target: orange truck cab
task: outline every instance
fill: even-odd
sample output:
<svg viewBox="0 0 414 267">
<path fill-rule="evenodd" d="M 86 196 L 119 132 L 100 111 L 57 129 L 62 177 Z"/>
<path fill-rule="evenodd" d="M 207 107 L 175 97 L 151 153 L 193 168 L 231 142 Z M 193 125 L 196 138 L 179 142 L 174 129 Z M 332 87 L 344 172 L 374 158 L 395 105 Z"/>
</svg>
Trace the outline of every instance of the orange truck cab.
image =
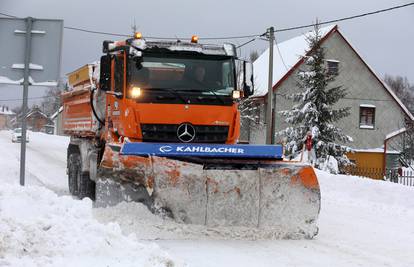
<svg viewBox="0 0 414 267">
<path fill-rule="evenodd" d="M 62 94 L 63 102 L 63 132 L 71 137 L 67 154 L 69 185 L 70 192 L 74 195 L 92 197 L 98 169 L 114 167 L 118 153 L 127 143 L 132 144 L 195 143 L 213 145 L 237 144 L 240 130 L 240 115 L 238 109 L 238 100 L 253 94 L 253 85 L 252 64 L 240 60 L 240 69 L 244 76 L 236 79 L 236 50 L 233 44 L 213 45 L 203 45 L 196 42 L 194 37 L 191 42 L 172 41 L 145 41 L 140 35 L 122 42 L 103 41 L 103 55 L 98 63 L 88 64 L 68 74 L 69 91 Z M 135 157 L 132 162 L 138 162 Z"/>
<path fill-rule="evenodd" d="M 247 97 L 253 93 L 252 74 L 251 63 L 241 62 L 244 74 L 239 83 L 243 89 L 237 88 L 236 63 L 237 56 L 235 46 L 231 44 L 217 45 L 203 45 L 197 43 L 193 37 L 192 42 L 150 42 L 138 37 L 121 42 L 104 41 L 103 52 L 107 54 L 102 56 L 100 61 L 99 90 L 106 94 L 105 117 L 98 118 L 105 127 L 105 139 L 116 142 L 128 137 L 129 141 L 142 142 L 204 143 L 233 144 L 238 142 L 240 127 L 240 116 L 237 104 L 241 97 Z"/>
</svg>

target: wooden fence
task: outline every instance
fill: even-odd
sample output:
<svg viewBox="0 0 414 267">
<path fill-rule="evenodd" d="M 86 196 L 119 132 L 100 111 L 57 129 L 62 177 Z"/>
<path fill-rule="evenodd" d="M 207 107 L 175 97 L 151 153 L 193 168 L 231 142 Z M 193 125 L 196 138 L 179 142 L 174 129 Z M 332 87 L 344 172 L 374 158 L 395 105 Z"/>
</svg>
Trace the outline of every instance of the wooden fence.
<svg viewBox="0 0 414 267">
<path fill-rule="evenodd" d="M 354 167 L 350 166 L 345 168 L 345 172 L 348 174 L 357 176 L 368 177 L 374 179 L 380 179 L 382 180 L 384 175 L 383 173 L 383 169 L 381 168 L 370 168 Z"/>
<path fill-rule="evenodd" d="M 401 184 L 408 186 L 414 186 L 414 170 L 391 169 L 387 169 L 385 179 L 388 181 Z M 347 167 L 345 170 L 346 173 L 352 175 L 372 178 L 373 179 L 384 180 L 383 168 L 367 168 L 351 167 Z"/>
</svg>

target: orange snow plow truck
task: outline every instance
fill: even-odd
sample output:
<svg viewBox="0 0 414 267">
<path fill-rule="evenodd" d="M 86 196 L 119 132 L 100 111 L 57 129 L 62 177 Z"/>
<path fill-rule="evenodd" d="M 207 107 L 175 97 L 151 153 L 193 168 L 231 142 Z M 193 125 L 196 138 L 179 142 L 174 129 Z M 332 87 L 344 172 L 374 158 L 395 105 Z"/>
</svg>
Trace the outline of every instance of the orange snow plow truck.
<svg viewBox="0 0 414 267">
<path fill-rule="evenodd" d="M 269 232 L 273 237 L 288 238 L 312 238 L 318 231 L 316 223 L 320 208 L 320 191 L 318 181 L 313 168 L 305 164 L 283 161 L 283 148 L 279 145 L 260 145 L 238 144 L 240 129 L 240 114 L 237 103 L 253 94 L 253 71 L 252 64 L 238 59 L 235 46 L 231 44 L 215 45 L 198 43 L 196 36 L 189 41 L 146 41 L 138 32 L 134 37 L 123 41 L 103 41 L 103 55 L 98 62 L 84 66 L 68 74 L 70 90 L 62 94 L 63 104 L 63 132 L 71 137 L 67 152 L 67 168 L 69 189 L 71 194 L 80 198 L 89 197 L 95 201 L 95 206 L 104 207 L 126 201 L 142 202 L 154 213 L 166 214 L 178 222 L 203 225 L 210 227 L 237 227 Z M 242 71 L 236 71 L 236 63 Z"/>
</svg>

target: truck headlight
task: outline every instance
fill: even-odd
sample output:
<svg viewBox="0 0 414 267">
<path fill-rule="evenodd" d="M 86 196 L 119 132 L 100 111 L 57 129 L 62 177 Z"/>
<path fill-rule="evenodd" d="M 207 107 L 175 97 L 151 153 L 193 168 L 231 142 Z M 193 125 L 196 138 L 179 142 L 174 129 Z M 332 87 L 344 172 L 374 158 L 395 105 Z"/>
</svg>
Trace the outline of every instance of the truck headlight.
<svg viewBox="0 0 414 267">
<path fill-rule="evenodd" d="M 234 90 L 232 93 L 233 100 L 234 99 L 240 99 L 241 97 L 241 91 L 237 90 Z"/>
<path fill-rule="evenodd" d="M 132 98 L 136 98 L 140 97 L 141 93 L 141 88 L 139 87 L 132 87 L 130 90 L 130 95 Z"/>
</svg>

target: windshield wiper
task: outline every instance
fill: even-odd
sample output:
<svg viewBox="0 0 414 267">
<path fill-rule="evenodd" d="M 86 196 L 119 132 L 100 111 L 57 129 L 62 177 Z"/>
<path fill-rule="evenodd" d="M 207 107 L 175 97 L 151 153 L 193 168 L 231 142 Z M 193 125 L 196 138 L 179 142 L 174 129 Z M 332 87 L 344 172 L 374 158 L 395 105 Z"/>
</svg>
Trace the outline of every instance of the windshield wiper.
<svg viewBox="0 0 414 267">
<path fill-rule="evenodd" d="M 181 94 L 175 90 L 171 88 L 149 88 L 146 90 L 151 90 L 166 91 L 175 96 L 181 100 L 183 101 L 183 103 L 187 104 L 188 102 L 188 100 L 187 100 L 181 96 Z"/>
<path fill-rule="evenodd" d="M 217 94 L 216 94 L 214 90 L 203 90 L 191 89 L 185 90 L 187 89 L 180 89 L 181 91 L 185 91 L 200 92 L 209 92 L 214 95 L 216 99 L 217 99 L 221 102 L 223 103 L 221 104 L 225 104 L 225 103 L 224 99 Z"/>
</svg>

